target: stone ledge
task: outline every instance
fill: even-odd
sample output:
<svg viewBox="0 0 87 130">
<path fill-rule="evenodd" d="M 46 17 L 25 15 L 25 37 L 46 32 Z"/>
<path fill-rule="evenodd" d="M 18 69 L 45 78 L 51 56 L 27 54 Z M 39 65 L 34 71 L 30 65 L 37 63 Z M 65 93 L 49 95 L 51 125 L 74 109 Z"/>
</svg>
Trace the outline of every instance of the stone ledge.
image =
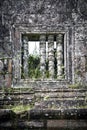
<svg viewBox="0 0 87 130">
<path fill-rule="evenodd" d="M 65 109 L 57 110 L 49 110 L 33 109 L 29 111 L 25 111 L 17 114 L 13 113 L 12 114 L 13 116 L 10 115 L 10 118 L 8 115 L 8 111 L 9 113 L 12 111 L 8 110 L 0 110 L 1 115 L 0 118 L 0 127 L 1 129 L 5 129 L 7 130 L 12 129 L 16 130 L 18 128 L 19 130 L 27 128 L 34 130 L 35 129 L 41 129 L 39 130 L 46 129 L 50 130 L 57 128 L 55 129 L 61 130 L 62 128 L 67 129 L 71 129 L 71 127 L 75 130 L 80 129 L 78 128 L 82 129 L 80 130 L 87 129 L 87 109 L 69 109 L 63 110 Z M 5 113 L 3 116 L 2 112 L 6 112 Z M 7 120 L 1 120 L 4 119 L 5 119 L 5 116 Z M 4 115 L 4 118 L 3 117 Z"/>
<path fill-rule="evenodd" d="M 43 88 L 53 88 L 51 87 L 55 88 L 55 86 L 58 88 L 69 88 L 66 86 L 70 83 L 68 81 L 64 80 L 58 80 L 60 81 L 56 80 L 51 79 L 53 80 L 31 80 L 33 81 L 26 79 L 27 80 L 22 80 L 22 78 L 19 82 L 14 85 L 13 86 L 17 88 L 18 87 L 22 88 L 23 87 L 27 88 L 25 87 L 29 88 L 28 87 L 37 89 L 35 88 L 39 89 L 40 87 L 40 89 Z M 35 87 L 36 85 L 36 88 Z"/>
<path fill-rule="evenodd" d="M 47 120 L 47 128 L 58 128 L 58 129 L 59 130 L 59 128 L 63 128 L 70 129 L 71 130 L 73 127 L 73 129 L 78 128 L 87 128 L 87 120 Z"/>
<path fill-rule="evenodd" d="M 62 129 L 67 130 L 65 129 L 71 130 L 72 127 L 72 130 L 77 130 L 81 129 L 79 130 L 87 129 L 87 120 L 37 120 L 27 121 L 19 120 L 18 122 L 14 122 L 10 121 L 3 123 L 0 124 L 0 128 L 3 129 L 9 130 L 10 129 L 16 130 L 19 129 L 17 130 L 26 129 L 37 130 L 35 129 L 44 130 L 60 130 Z"/>
<path fill-rule="evenodd" d="M 6 109 L 0 109 L 0 123 L 3 122 L 10 120 L 11 120 L 15 119 L 16 115 L 12 110 Z"/>
<path fill-rule="evenodd" d="M 9 128 L 13 129 L 13 128 L 17 129 L 18 128 L 24 129 L 25 128 L 33 129 L 34 128 L 44 128 L 44 121 L 38 121 L 40 120 L 36 121 L 35 120 L 31 121 L 21 120 L 16 120 L 18 121 L 13 122 L 15 121 L 8 121 L 0 124 L 0 128 L 7 128 L 5 129 Z"/>
<path fill-rule="evenodd" d="M 18 116 L 19 117 L 21 118 L 21 114 L 22 115 L 22 119 L 28 119 L 29 117 L 30 120 L 35 119 L 77 119 L 75 120 L 80 119 L 87 119 L 87 109 L 60 109 L 56 110 L 55 108 L 55 110 L 47 109 L 31 109 L 30 111 L 22 112 L 24 113 L 19 113 Z"/>
</svg>

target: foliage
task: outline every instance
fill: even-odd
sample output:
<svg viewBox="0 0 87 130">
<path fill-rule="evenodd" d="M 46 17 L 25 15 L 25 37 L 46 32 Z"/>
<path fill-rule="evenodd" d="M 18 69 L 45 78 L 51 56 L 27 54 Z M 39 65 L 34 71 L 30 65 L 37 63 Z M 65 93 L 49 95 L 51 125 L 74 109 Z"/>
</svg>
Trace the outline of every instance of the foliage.
<svg viewBox="0 0 87 130">
<path fill-rule="evenodd" d="M 40 69 L 40 64 L 39 66 L 40 62 L 40 57 L 36 55 L 34 56 L 35 55 L 30 55 L 28 61 L 28 70 L 29 70 L 28 74 L 29 78 L 39 78 L 41 76 Z"/>
<path fill-rule="evenodd" d="M 87 88 L 87 85 L 83 84 L 80 82 L 77 83 L 69 85 L 69 88 L 76 89 L 82 89 L 80 88 L 84 89 L 82 88 Z"/>
<path fill-rule="evenodd" d="M 31 54 L 30 56 L 29 54 L 28 63 L 28 77 L 32 79 L 38 79 L 42 77 L 42 75 L 40 69 L 40 56 L 36 54 L 34 55 L 35 54 Z M 54 51 L 54 78 L 57 79 L 57 63 L 56 52 L 56 48 Z M 45 78 L 49 78 L 50 77 L 49 68 L 49 59 L 46 59 L 46 65 Z M 61 67 L 64 72 L 64 66 L 62 65 Z M 25 78 L 24 74 L 22 74 L 22 77 Z M 64 76 L 66 75 L 62 75 L 62 78 L 66 77 Z"/>
<path fill-rule="evenodd" d="M 9 94 L 14 92 L 14 89 L 11 87 L 4 87 L 4 86 L 1 88 L 3 92 L 3 94 Z"/>
<path fill-rule="evenodd" d="M 16 106 L 12 106 L 11 110 L 17 113 L 18 112 L 26 111 L 32 109 L 33 106 L 29 105 L 18 105 Z"/>
<path fill-rule="evenodd" d="M 49 95 L 47 95 L 44 97 L 44 101 L 48 100 L 49 99 Z"/>
</svg>

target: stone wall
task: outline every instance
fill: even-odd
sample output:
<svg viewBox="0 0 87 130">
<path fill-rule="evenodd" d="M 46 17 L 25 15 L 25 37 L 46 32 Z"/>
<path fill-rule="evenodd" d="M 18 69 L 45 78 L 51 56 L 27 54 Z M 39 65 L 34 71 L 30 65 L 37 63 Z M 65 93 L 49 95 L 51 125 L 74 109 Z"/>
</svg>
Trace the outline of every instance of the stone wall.
<svg viewBox="0 0 87 130">
<path fill-rule="evenodd" d="M 70 82 L 71 83 L 79 82 L 86 83 L 87 81 L 87 39 L 87 10 L 87 4 L 86 0 L 72 0 L 62 0 L 64 1 L 58 0 L 40 0 L 42 1 L 36 0 L 12 0 L 6 1 L 8 0 L 4 0 L 0 2 L 0 9 L 1 7 L 0 14 L 0 29 L 2 33 L 0 33 L 1 37 L 0 38 L 0 57 L 2 58 L 6 58 L 10 57 L 13 59 L 12 62 L 12 75 L 13 73 L 12 80 L 12 84 L 14 84 L 20 80 L 21 80 L 21 50 L 22 42 L 21 38 L 22 34 L 35 33 L 42 33 L 59 32 L 59 33 L 63 32 L 65 35 L 64 41 L 65 47 L 65 74 L 66 80 Z"/>
</svg>

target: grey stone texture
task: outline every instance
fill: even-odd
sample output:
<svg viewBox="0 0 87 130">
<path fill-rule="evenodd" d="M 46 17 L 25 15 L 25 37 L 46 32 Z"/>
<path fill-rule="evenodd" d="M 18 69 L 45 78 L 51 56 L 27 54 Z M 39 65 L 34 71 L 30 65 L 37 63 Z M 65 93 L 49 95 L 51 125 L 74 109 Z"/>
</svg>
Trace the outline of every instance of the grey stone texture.
<svg viewBox="0 0 87 130">
<path fill-rule="evenodd" d="M 59 34 L 57 37 L 57 75 L 59 79 L 60 79 L 64 78 L 62 77 L 63 73 L 63 45 L 62 47 L 63 41 L 63 34 Z"/>
<path fill-rule="evenodd" d="M 54 43 L 53 45 L 54 41 L 54 36 L 53 35 L 49 35 L 48 38 L 48 54 L 49 66 L 48 64 L 49 68 L 49 75 L 52 80 L 54 77 Z"/>
<path fill-rule="evenodd" d="M 0 58 L 4 59 L 7 58 L 11 57 L 12 61 L 12 80 L 11 84 L 13 84 L 18 83 L 21 79 L 21 48 L 23 43 L 22 42 L 22 34 L 26 34 L 31 33 L 31 34 L 36 33 L 34 34 L 49 33 L 53 33 L 57 34 L 62 33 L 64 34 L 64 68 L 65 80 L 66 80 L 71 83 L 79 82 L 83 84 L 83 83 L 86 84 L 87 80 L 87 1 L 85 0 L 33 0 L 5 0 L 1 0 L 0 3 L 0 31 L 1 29 L 0 38 Z"/>
<path fill-rule="evenodd" d="M 22 57 L 24 62 L 23 63 L 23 68 L 24 72 L 22 73 L 24 73 L 24 77 L 27 78 L 28 78 L 28 55 L 29 57 L 28 50 L 28 38 L 27 37 L 23 37 L 23 57 Z"/>
<path fill-rule="evenodd" d="M 84 110 L 80 109 L 77 110 L 71 109 L 67 111 L 67 110 L 62 111 L 60 110 L 44 110 L 36 109 L 38 110 L 33 109 L 33 110 L 26 111 L 19 113 L 15 113 L 10 110 L 6 110 L 2 109 L 4 110 L 0 110 L 0 113 L 2 113 L 0 116 L 0 118 L 1 120 L 2 118 L 2 122 L 0 119 L 0 124 L 0 128 L 4 130 L 5 129 L 10 130 L 8 129 L 12 129 L 16 130 L 18 128 L 19 130 L 24 129 L 36 130 L 34 129 L 47 130 L 45 129 L 49 130 L 56 129 L 62 130 L 60 129 L 68 129 L 70 130 L 71 128 L 75 130 L 79 130 L 80 128 L 80 130 L 87 129 L 87 122 L 86 124 L 87 120 L 86 121 L 87 117 L 87 111 L 85 108 Z M 76 118 L 76 117 L 78 117 L 77 121 Z"/>
<path fill-rule="evenodd" d="M 40 70 L 42 74 L 42 78 L 45 78 L 45 74 L 46 70 L 45 71 L 46 65 L 46 36 L 44 35 L 40 35 Z"/>
</svg>

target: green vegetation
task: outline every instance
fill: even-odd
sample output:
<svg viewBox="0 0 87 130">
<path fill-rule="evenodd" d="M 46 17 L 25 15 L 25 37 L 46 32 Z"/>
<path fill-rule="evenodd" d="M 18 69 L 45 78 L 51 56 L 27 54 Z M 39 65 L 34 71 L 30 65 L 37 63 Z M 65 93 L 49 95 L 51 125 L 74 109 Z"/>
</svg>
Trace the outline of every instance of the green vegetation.
<svg viewBox="0 0 87 130">
<path fill-rule="evenodd" d="M 15 105 L 17 106 L 12 106 L 11 109 L 13 111 L 16 113 L 20 112 L 27 111 L 31 109 L 32 109 L 33 106 L 29 105 Z"/>
<path fill-rule="evenodd" d="M 0 88 L 0 89 L 3 93 L 4 94 L 9 93 L 7 94 L 18 92 L 18 93 L 23 92 L 33 92 L 33 88 L 30 87 L 26 88 L 20 87 L 16 88 L 10 87 L 6 88 L 8 87 L 4 87 Z"/>
<path fill-rule="evenodd" d="M 38 55 L 33 56 L 35 55 L 31 55 L 29 56 L 28 65 L 28 70 L 29 70 L 28 74 L 29 78 L 40 78 L 41 74 L 40 69 L 40 64 L 39 66 L 40 62 L 40 59 Z"/>
<path fill-rule="evenodd" d="M 29 105 L 29 104 L 26 105 L 20 104 L 16 105 L 4 105 L 4 109 L 9 109 L 16 113 L 17 113 L 30 110 L 33 108 L 33 105 Z"/>
<path fill-rule="evenodd" d="M 82 89 L 80 88 L 84 89 L 82 88 L 87 88 L 87 85 L 83 84 L 79 82 L 78 83 L 72 84 L 68 86 L 69 88 L 76 89 Z"/>
<path fill-rule="evenodd" d="M 14 91 L 15 90 L 11 87 L 5 88 L 7 87 L 4 87 L 2 88 L 3 92 L 8 93 L 10 93 Z"/>
<path fill-rule="evenodd" d="M 79 88 L 80 87 L 78 83 L 77 84 L 73 84 L 69 85 L 69 88 L 74 88 L 72 89 Z"/>
<path fill-rule="evenodd" d="M 49 95 L 47 95 L 44 97 L 44 101 L 48 100 L 49 99 Z"/>
</svg>

